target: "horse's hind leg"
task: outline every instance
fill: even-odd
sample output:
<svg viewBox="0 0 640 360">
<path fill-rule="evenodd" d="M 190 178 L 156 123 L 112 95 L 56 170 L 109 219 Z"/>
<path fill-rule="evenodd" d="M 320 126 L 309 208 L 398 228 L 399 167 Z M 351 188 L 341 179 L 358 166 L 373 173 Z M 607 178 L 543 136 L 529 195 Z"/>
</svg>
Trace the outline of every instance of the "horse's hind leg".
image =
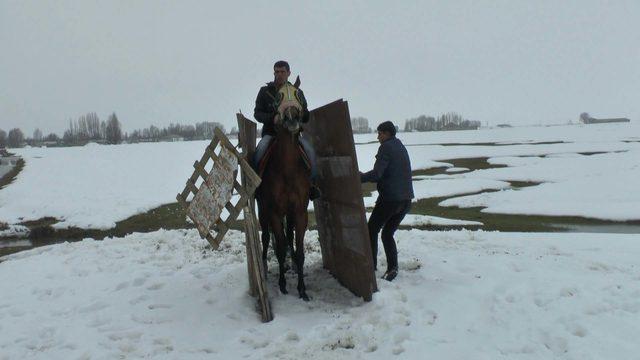
<svg viewBox="0 0 640 360">
<path fill-rule="evenodd" d="M 298 280 L 298 284 L 297 288 L 300 296 L 304 301 L 309 301 L 309 297 L 306 293 L 306 287 L 304 281 L 304 276 L 303 271 L 305 258 L 304 251 L 304 236 L 307 228 L 308 222 L 308 216 L 306 212 L 302 211 L 296 214 L 295 228 L 296 248 L 296 254 L 295 258 L 297 267 Z"/>
<path fill-rule="evenodd" d="M 275 236 L 275 242 L 274 246 L 279 266 L 279 285 L 281 293 L 286 294 L 288 293 L 286 289 L 286 282 L 285 275 L 286 271 L 285 267 L 287 243 L 286 243 L 283 225 L 281 221 L 276 220 L 271 222 L 272 230 Z"/>
</svg>

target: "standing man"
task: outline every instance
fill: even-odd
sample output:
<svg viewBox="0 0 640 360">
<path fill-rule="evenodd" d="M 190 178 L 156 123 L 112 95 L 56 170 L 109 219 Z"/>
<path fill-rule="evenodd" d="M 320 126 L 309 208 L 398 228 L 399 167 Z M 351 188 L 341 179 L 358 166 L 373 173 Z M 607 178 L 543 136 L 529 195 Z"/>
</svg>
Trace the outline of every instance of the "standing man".
<svg viewBox="0 0 640 360">
<path fill-rule="evenodd" d="M 398 274 L 398 258 L 396 244 L 393 236 L 401 222 L 410 209 L 414 194 L 413 190 L 410 160 L 406 148 L 396 136 L 396 128 L 392 122 L 387 121 L 380 124 L 377 128 L 377 138 L 380 143 L 375 162 L 374 169 L 366 173 L 360 173 L 362 182 L 376 182 L 379 195 L 368 223 L 374 266 L 377 270 L 378 234 L 382 228 L 382 240 L 387 260 L 387 270 L 382 278 L 391 282 Z"/>
<path fill-rule="evenodd" d="M 290 84 L 288 79 L 291 74 L 288 62 L 281 60 L 275 63 L 273 67 L 274 73 L 274 81 L 268 83 L 260 89 L 255 102 L 254 116 L 257 121 L 263 124 L 261 140 L 256 147 L 256 151 L 254 157 L 254 164 L 257 170 L 260 161 L 265 154 L 272 140 L 275 136 L 275 129 L 274 125 L 275 119 L 278 114 L 277 110 L 279 101 L 278 96 L 278 92 L 281 87 L 286 84 Z M 310 143 L 301 137 L 300 141 L 311 163 L 311 179 L 312 185 L 310 189 L 310 199 L 313 200 L 320 196 L 320 191 L 314 184 L 317 172 L 316 165 L 315 153 Z M 298 80 L 294 86 L 297 88 L 295 95 L 302 108 L 302 115 L 301 122 L 306 124 L 309 120 L 309 113 L 306 100 L 303 92 L 299 87 Z"/>
</svg>

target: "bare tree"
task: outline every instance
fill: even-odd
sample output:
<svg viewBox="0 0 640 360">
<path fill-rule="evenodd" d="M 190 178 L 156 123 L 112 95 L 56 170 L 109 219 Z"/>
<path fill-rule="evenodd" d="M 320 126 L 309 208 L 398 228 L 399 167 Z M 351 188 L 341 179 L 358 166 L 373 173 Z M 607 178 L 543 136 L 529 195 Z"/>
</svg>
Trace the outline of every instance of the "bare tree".
<svg viewBox="0 0 640 360">
<path fill-rule="evenodd" d="M 122 132 L 120 123 L 115 113 L 112 113 L 107 121 L 106 130 L 106 139 L 107 143 L 112 144 L 119 144 L 122 140 Z"/>
<path fill-rule="evenodd" d="M 92 112 L 85 115 L 88 137 L 92 140 L 97 140 L 101 138 L 100 129 L 100 120 L 95 112 Z"/>
<path fill-rule="evenodd" d="M 12 148 L 16 148 L 21 146 L 24 141 L 24 135 L 22 131 L 18 128 L 13 128 L 15 129 L 10 130 L 8 136 L 8 147 Z"/>
<path fill-rule="evenodd" d="M 363 117 L 353 117 L 355 118 L 351 118 L 351 124 L 353 133 L 356 134 L 364 133 L 368 133 L 372 132 L 371 128 L 369 126 L 369 122 L 367 118 Z"/>
<path fill-rule="evenodd" d="M 39 143 L 41 142 L 43 138 L 43 134 L 41 130 L 38 128 L 36 128 L 33 133 L 33 139 L 34 143 Z"/>
<path fill-rule="evenodd" d="M 54 142 L 58 143 L 60 140 L 59 136 L 58 135 L 54 133 L 51 133 L 45 137 L 44 140 L 50 142 Z"/>
</svg>

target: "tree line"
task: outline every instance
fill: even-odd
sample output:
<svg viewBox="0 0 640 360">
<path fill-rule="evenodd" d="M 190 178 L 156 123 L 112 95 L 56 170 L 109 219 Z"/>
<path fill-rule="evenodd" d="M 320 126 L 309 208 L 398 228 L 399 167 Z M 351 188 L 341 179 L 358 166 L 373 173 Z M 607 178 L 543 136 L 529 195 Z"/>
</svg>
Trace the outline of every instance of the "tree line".
<svg viewBox="0 0 640 360">
<path fill-rule="evenodd" d="M 407 119 L 405 122 L 404 131 L 406 132 L 419 131 L 417 132 L 426 131 L 460 130 L 477 129 L 481 126 L 481 121 L 466 120 L 459 114 L 454 112 L 450 112 L 445 114 L 440 115 L 437 119 L 431 116 L 421 115 L 415 118 Z"/>
<path fill-rule="evenodd" d="M 34 146 L 69 146 L 84 145 L 91 141 L 102 144 L 115 144 L 137 142 L 150 142 L 184 140 L 204 140 L 213 138 L 215 128 L 219 128 L 225 133 L 224 126 L 217 122 L 203 122 L 192 125 L 171 124 L 167 127 L 162 128 L 152 125 L 147 128 L 132 131 L 130 134 L 122 131 L 122 125 L 115 113 L 110 114 L 106 121 L 101 121 L 95 112 L 91 112 L 74 119 L 70 119 L 68 128 L 64 132 L 62 138 L 54 133 L 44 136 L 40 129 L 36 127 L 31 138 L 25 136 L 21 129 L 17 128 L 11 129 L 8 133 L 0 128 L 0 148 L 8 147 L 15 148 L 27 145 Z M 235 127 L 232 132 L 238 133 Z"/>
<path fill-rule="evenodd" d="M 111 114 L 106 121 L 101 121 L 95 112 L 91 112 L 81 116 L 76 120 L 69 119 L 69 128 L 63 133 L 62 142 L 65 145 L 84 145 L 90 141 L 94 141 L 99 143 L 114 144 L 118 144 L 122 142 L 123 136 L 120 123 L 115 113 Z M 35 139 L 35 131 L 34 133 L 34 141 Z"/>
<path fill-rule="evenodd" d="M 213 138 L 215 128 L 219 128 L 225 134 L 225 129 L 223 125 L 217 122 L 201 122 L 194 125 L 171 124 L 167 127 L 161 128 L 151 125 L 150 127 L 138 130 L 134 130 L 128 137 L 129 142 L 162 141 L 185 140 L 185 141 L 196 140 L 207 140 Z"/>
<path fill-rule="evenodd" d="M 53 146 L 66 146 L 83 145 L 91 141 L 106 144 L 118 144 L 124 142 L 150 142 L 184 140 L 205 140 L 213 138 L 214 128 L 219 128 L 226 133 L 223 125 L 217 122 L 203 122 L 192 125 L 171 124 L 167 127 L 162 128 L 152 125 L 147 128 L 134 130 L 130 134 L 122 131 L 122 126 L 116 114 L 112 113 L 106 121 L 101 121 L 95 112 L 90 112 L 74 120 L 69 119 L 69 126 L 61 138 L 53 132 L 45 137 L 40 129 L 36 129 L 31 138 L 26 138 L 23 132 L 18 128 L 11 129 L 8 133 L 0 128 L 0 147 L 20 147 L 25 145 L 38 146 L 42 145 Z M 480 121 L 465 120 L 459 113 L 450 112 L 436 117 L 423 115 L 405 120 L 404 132 L 478 129 L 481 125 Z M 368 119 L 364 117 L 353 117 L 351 121 L 353 133 L 369 133 L 373 131 L 369 125 Z M 233 128 L 229 134 L 237 134 L 237 129 Z"/>
<path fill-rule="evenodd" d="M 451 112 L 440 115 L 437 119 L 431 116 L 421 115 L 417 117 L 405 120 L 403 131 L 406 132 L 411 132 L 455 130 L 459 130 L 478 129 L 481 125 L 481 121 L 476 121 L 464 119 L 460 114 L 454 112 Z M 353 117 L 351 121 L 352 130 L 354 134 L 365 133 L 370 133 L 374 131 L 369 125 L 368 119 L 363 117 Z"/>
</svg>

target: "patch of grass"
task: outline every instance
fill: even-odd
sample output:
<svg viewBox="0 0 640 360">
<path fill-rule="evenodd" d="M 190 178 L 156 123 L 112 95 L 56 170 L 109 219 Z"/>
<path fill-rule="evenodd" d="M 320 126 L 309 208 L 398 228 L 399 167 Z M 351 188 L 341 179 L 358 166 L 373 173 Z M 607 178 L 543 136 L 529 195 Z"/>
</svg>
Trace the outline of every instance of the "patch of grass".
<svg viewBox="0 0 640 360">
<path fill-rule="evenodd" d="M 30 248 L 31 247 L 17 246 L 10 246 L 8 247 L 4 247 L 0 248 L 0 263 L 3 261 L 2 258 L 4 256 L 19 252 L 20 251 L 25 250 Z"/>
<path fill-rule="evenodd" d="M 500 190 L 488 190 L 479 192 L 464 194 L 460 194 L 453 196 L 422 199 L 413 204 L 410 213 L 415 214 L 435 216 L 446 218 L 482 222 L 484 226 L 463 225 L 447 226 L 420 226 L 415 228 L 434 230 L 459 229 L 463 228 L 470 229 L 480 228 L 487 231 L 522 232 L 550 232 L 569 231 L 572 227 L 589 226 L 593 227 L 602 226 L 636 227 L 640 225 L 640 221 L 617 222 L 573 216 L 554 216 L 532 215 L 502 214 L 482 212 L 485 207 L 478 207 L 464 208 L 439 206 L 439 203 L 450 198 L 498 191 Z M 512 188 L 521 188 L 540 185 L 540 182 L 510 181 Z"/>
<path fill-rule="evenodd" d="M 543 182 L 523 181 L 508 181 L 511 185 L 512 187 L 517 188 L 521 188 L 535 186 L 542 184 Z"/>
<path fill-rule="evenodd" d="M 368 182 L 370 183 L 363 183 L 361 184 L 362 192 L 362 196 L 365 197 L 369 197 L 371 196 L 373 191 L 377 191 L 376 183 L 372 183 Z"/>
<path fill-rule="evenodd" d="M 31 229 L 38 227 L 43 227 L 50 226 L 58 222 L 59 222 L 59 220 L 53 217 L 46 217 L 36 220 L 25 221 L 19 224 L 25 226 Z"/>
<path fill-rule="evenodd" d="M 507 165 L 499 164 L 492 164 L 488 162 L 488 157 L 479 157 L 477 158 L 466 158 L 456 159 L 438 160 L 441 162 L 452 164 L 454 167 L 470 169 L 467 171 L 456 172 L 455 175 L 482 169 L 502 168 L 507 167 Z M 446 172 L 449 167 L 437 167 L 433 168 L 416 170 L 412 172 L 412 176 L 431 176 L 443 174 L 452 175 Z"/>
<path fill-rule="evenodd" d="M 20 172 L 21 172 L 24 167 L 25 163 L 23 159 L 21 158 L 17 160 L 16 164 L 11 171 L 10 171 L 1 178 L 0 179 L 0 189 L 2 189 L 6 186 L 12 183 Z"/>
<path fill-rule="evenodd" d="M 129 233 L 136 232 L 150 232 L 158 230 L 162 228 L 167 229 L 172 229 L 193 228 L 194 226 L 186 221 L 186 211 L 178 202 L 174 203 L 166 204 L 142 214 L 135 215 L 117 223 L 115 228 L 109 231 L 110 236 L 123 236 Z"/>
<path fill-rule="evenodd" d="M 450 207 L 440 207 L 439 203 L 449 198 L 495 191 L 498 190 L 486 190 L 481 192 L 444 197 L 421 199 L 413 204 L 410 214 L 428 215 L 446 218 L 482 222 L 483 226 L 474 225 L 418 226 L 412 228 L 431 230 L 472 229 L 481 229 L 489 231 L 546 232 L 568 231 L 571 227 L 588 226 L 623 226 L 640 227 L 640 221 L 622 222 L 603 221 L 578 217 L 558 216 L 540 216 L 482 213 L 483 207 L 466 208 Z M 30 229 L 30 239 L 35 247 L 65 241 L 79 240 L 89 237 L 96 239 L 102 239 L 106 237 L 121 237 L 134 232 L 150 232 L 162 229 L 174 229 L 193 228 L 194 226 L 186 221 L 186 211 L 178 202 L 160 206 L 145 213 L 136 215 L 116 223 L 114 228 L 107 230 L 73 228 L 65 229 L 55 229 L 51 226 L 59 221 L 56 218 L 48 217 L 33 221 L 28 221 L 21 223 Z M 502 168 L 508 166 L 500 164 L 490 164 L 487 157 L 451 159 L 441 161 L 462 168 L 468 168 L 469 172 L 481 169 Z M 447 166 L 413 171 L 412 176 L 447 174 Z M 524 181 L 510 181 L 511 187 L 516 189 L 540 185 L 540 182 Z M 369 197 L 376 188 L 376 183 L 363 183 L 362 188 L 362 197 Z M 0 256 L 23 250 L 25 247 L 0 248 Z M 309 211 L 309 229 L 316 229 L 315 214 Z M 231 229 L 244 230 L 243 221 L 235 221 L 230 224 Z M 16 166 L 16 172 L 8 183 L 12 181 L 25 164 L 21 162 L 20 167 Z M 0 223 L 0 230 L 8 225 Z"/>
<path fill-rule="evenodd" d="M 380 141 L 376 140 L 371 140 L 373 141 L 363 142 L 356 142 L 353 144 L 358 145 L 364 145 L 377 143 Z"/>
<path fill-rule="evenodd" d="M 594 152 L 578 152 L 578 154 L 586 156 L 589 156 L 603 154 L 610 153 L 606 151 L 596 151 Z"/>
<path fill-rule="evenodd" d="M 503 146 L 526 145 L 545 145 L 556 144 L 569 143 L 571 142 L 559 141 L 546 141 L 548 142 L 515 143 L 506 143 L 488 142 L 466 143 L 436 143 L 414 144 L 408 144 L 404 146 L 425 146 L 429 145 L 438 146 Z"/>
<path fill-rule="evenodd" d="M 620 223 L 570 216 L 551 216 L 529 215 L 497 214 L 482 212 L 483 207 L 460 208 L 456 207 L 442 207 L 437 204 L 451 197 L 440 197 L 438 198 L 422 199 L 412 205 L 411 213 L 415 214 L 428 215 L 461 220 L 477 221 L 484 224 L 481 228 L 486 231 L 521 232 L 556 232 L 570 230 L 565 225 L 605 225 L 618 224 Z M 460 228 L 479 228 L 475 226 L 463 225 L 465 226 L 454 226 L 440 227 L 445 229 Z M 433 229 L 433 227 L 423 227 L 429 229 Z"/>
</svg>

